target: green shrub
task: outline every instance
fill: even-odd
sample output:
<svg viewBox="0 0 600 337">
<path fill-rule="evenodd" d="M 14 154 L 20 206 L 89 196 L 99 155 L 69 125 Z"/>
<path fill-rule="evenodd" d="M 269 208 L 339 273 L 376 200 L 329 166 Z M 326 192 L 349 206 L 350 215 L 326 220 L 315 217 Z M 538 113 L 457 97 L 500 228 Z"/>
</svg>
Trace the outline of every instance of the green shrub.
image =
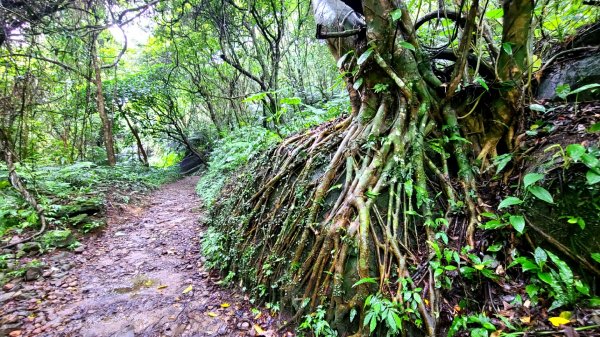
<svg viewBox="0 0 600 337">
<path fill-rule="evenodd" d="M 279 136 L 273 132 L 261 127 L 255 126 L 247 126 L 234 131 L 216 143 L 214 149 L 211 154 L 207 170 L 200 180 L 196 188 L 197 192 L 207 207 L 212 205 L 228 177 L 231 172 L 248 162 L 248 160 L 265 149 L 281 140 Z"/>
</svg>

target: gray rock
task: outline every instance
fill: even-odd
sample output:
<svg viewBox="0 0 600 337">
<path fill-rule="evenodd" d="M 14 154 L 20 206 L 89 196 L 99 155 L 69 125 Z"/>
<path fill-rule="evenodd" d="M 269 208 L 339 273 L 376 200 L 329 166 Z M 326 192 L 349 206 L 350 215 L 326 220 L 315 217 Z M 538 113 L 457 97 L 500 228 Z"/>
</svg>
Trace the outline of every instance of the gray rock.
<svg viewBox="0 0 600 337">
<path fill-rule="evenodd" d="M 27 253 L 32 252 L 38 252 L 41 248 L 39 243 L 35 242 L 27 242 L 17 245 L 17 248 Z"/>
<path fill-rule="evenodd" d="M 37 279 L 41 276 L 43 272 L 42 268 L 38 267 L 29 267 L 26 272 L 24 277 L 25 281 L 32 281 Z"/>
<path fill-rule="evenodd" d="M 0 295 L 0 303 L 2 303 L 12 299 L 15 298 L 19 297 L 22 293 L 21 291 L 17 291 L 15 292 L 9 292 L 1 294 Z"/>
<path fill-rule="evenodd" d="M 14 331 L 19 329 L 20 325 L 18 322 L 16 323 L 0 325 L 0 336 L 8 336 L 10 332 Z"/>
<path fill-rule="evenodd" d="M 250 329 L 250 323 L 245 321 L 237 324 L 237 328 L 240 330 L 245 331 Z"/>
<path fill-rule="evenodd" d="M 542 78 L 538 87 L 537 94 L 537 99 L 552 100 L 559 100 L 556 91 L 557 87 L 563 84 L 568 84 L 572 90 L 576 89 L 588 84 L 596 83 L 600 83 L 600 55 L 596 52 L 585 57 L 567 62 L 558 62 L 555 66 L 548 69 Z M 600 90 L 595 90 L 595 92 L 589 90 L 576 95 L 569 96 L 568 99 L 572 100 L 585 101 L 600 99 Z"/>
</svg>

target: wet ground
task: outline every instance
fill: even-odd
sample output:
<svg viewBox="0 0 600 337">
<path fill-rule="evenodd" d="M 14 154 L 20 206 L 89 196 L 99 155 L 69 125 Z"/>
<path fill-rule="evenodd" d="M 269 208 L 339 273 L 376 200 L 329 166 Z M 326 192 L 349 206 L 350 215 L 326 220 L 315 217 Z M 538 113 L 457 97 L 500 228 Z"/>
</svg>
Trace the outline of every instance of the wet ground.
<svg viewBox="0 0 600 337">
<path fill-rule="evenodd" d="M 159 189 L 149 196 L 144 207 L 129 205 L 118 207 L 108 213 L 108 227 L 101 233 L 82 240 L 83 246 L 75 251 L 57 251 L 38 258 L 44 265 L 38 270 L 27 271 L 30 280 L 8 283 L 0 292 L 0 336 L 79 336 L 83 337 L 102 336 L 126 337 L 145 336 L 276 336 L 275 327 L 278 322 L 264 309 L 259 312 L 241 295 L 223 289 L 217 285 L 218 279 L 203 269 L 199 246 L 199 235 L 202 231 L 202 215 L 199 209 L 200 202 L 194 191 L 197 177 L 188 177 Z"/>
</svg>

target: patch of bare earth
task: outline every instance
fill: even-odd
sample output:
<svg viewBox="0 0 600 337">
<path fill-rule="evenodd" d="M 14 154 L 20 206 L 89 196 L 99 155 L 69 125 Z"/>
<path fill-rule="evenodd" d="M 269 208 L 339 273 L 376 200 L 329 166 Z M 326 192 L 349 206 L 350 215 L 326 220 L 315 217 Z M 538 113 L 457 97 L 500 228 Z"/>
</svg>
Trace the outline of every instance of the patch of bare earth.
<svg viewBox="0 0 600 337">
<path fill-rule="evenodd" d="M 117 337 L 154 336 L 276 336 L 275 327 L 278 322 L 265 309 L 259 314 L 250 312 L 251 306 L 242 295 L 224 290 L 214 283 L 219 280 L 202 268 L 199 245 L 199 235 L 201 228 L 200 202 L 194 190 L 198 177 L 189 177 L 158 189 L 147 200 L 147 207 L 131 206 L 124 208 L 116 207 L 109 211 L 107 228 L 101 233 L 83 240 L 84 248 L 76 252 L 60 251 L 42 257 L 45 266 L 37 280 L 12 284 L 0 293 L 4 298 L 1 311 L 4 329 L 0 335 L 19 336 L 113 336 Z"/>
</svg>

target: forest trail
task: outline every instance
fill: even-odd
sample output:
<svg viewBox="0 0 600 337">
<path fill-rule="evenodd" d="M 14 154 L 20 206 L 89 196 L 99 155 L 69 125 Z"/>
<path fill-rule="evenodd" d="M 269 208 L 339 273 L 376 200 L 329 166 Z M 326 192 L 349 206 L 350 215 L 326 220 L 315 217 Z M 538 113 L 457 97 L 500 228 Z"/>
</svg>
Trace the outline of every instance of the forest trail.
<svg viewBox="0 0 600 337">
<path fill-rule="evenodd" d="M 216 280 L 202 267 L 198 234 L 201 230 L 200 202 L 194 190 L 198 177 L 188 177 L 163 187 L 151 194 L 146 208 L 127 204 L 108 213 L 108 227 L 101 233 L 83 240 L 85 248 L 75 252 L 56 252 L 40 258 L 46 266 L 38 280 L 14 285 L 12 289 L 4 289 L 0 294 L 9 298 L 0 313 L 8 319 L 10 330 L 0 331 L 0 335 L 23 336 L 133 337 L 138 336 L 252 336 L 266 329 L 267 336 L 274 335 L 266 328 L 273 323 L 269 315 L 264 315 L 256 322 L 248 304 L 240 295 L 227 292 L 215 285 Z"/>
</svg>

